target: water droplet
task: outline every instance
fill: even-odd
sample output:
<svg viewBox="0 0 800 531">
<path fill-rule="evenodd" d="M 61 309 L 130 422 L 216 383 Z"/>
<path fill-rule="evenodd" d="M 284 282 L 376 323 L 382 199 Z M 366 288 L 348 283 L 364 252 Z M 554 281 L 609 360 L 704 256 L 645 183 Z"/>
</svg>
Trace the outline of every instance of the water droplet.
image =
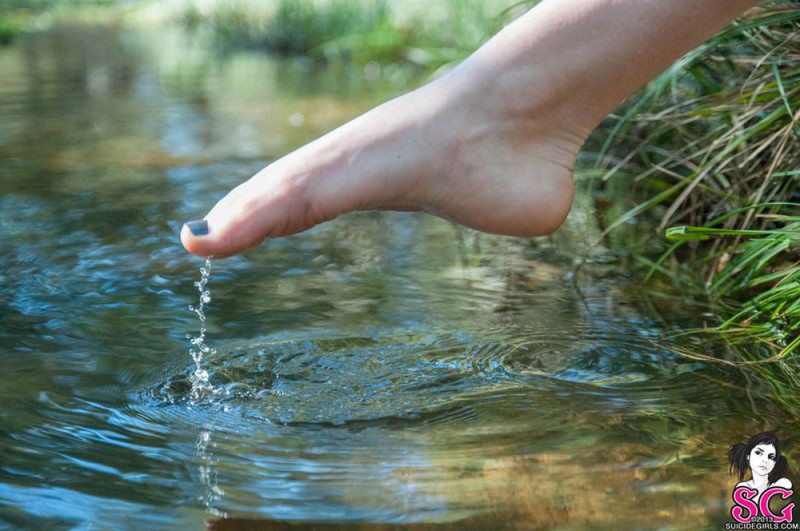
<svg viewBox="0 0 800 531">
<path fill-rule="evenodd" d="M 211 258 L 207 257 L 205 263 L 205 267 L 200 267 L 201 279 L 193 283 L 199 293 L 199 303 L 197 307 L 190 305 L 188 309 L 198 316 L 200 323 L 200 332 L 198 336 L 186 335 L 192 346 L 190 353 L 195 364 L 195 370 L 191 380 L 192 388 L 190 396 L 190 405 L 196 404 L 199 399 L 213 391 L 213 387 L 209 381 L 209 374 L 202 366 L 203 354 L 213 354 L 217 351 L 205 343 L 205 334 L 206 334 L 204 305 L 211 301 L 211 293 L 206 288 L 211 272 Z"/>
</svg>

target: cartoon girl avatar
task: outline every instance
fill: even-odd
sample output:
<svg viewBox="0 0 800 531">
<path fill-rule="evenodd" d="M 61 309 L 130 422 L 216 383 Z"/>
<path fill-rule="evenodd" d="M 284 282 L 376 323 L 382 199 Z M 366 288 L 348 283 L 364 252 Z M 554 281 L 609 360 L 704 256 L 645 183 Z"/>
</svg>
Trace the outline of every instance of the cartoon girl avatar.
<svg viewBox="0 0 800 531">
<path fill-rule="evenodd" d="M 788 463 L 785 457 L 780 454 L 780 445 L 776 436 L 769 432 L 763 432 L 749 438 L 746 443 L 741 443 L 730 446 L 728 453 L 731 474 L 736 472 L 740 481 L 736 486 L 733 493 L 734 501 L 739 507 L 734 507 L 734 514 L 742 515 L 742 507 L 752 514 L 759 514 L 770 513 L 769 506 L 769 499 L 775 494 L 779 494 L 784 499 L 791 494 L 792 484 L 787 477 L 789 470 Z M 751 473 L 751 479 L 743 482 L 748 466 Z M 761 504 L 761 498 L 764 493 L 768 494 Z M 737 517 L 738 521 L 744 521 Z"/>
</svg>

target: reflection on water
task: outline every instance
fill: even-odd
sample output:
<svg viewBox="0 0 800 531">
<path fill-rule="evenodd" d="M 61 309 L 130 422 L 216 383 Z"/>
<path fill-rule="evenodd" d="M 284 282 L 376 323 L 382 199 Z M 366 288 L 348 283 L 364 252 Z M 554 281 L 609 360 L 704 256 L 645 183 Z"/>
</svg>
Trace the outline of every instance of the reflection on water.
<svg viewBox="0 0 800 531">
<path fill-rule="evenodd" d="M 61 28 L 0 50 L 0 232 L 0 348 L 6 377 L 0 389 L 0 526 L 69 528 L 91 522 L 128 528 L 196 528 L 206 519 L 217 529 L 244 528 L 258 518 L 263 528 L 281 528 L 278 521 L 395 522 L 451 523 L 453 528 L 600 527 L 653 527 L 653 516 L 677 529 L 723 525 L 733 484 L 725 462 L 727 446 L 768 427 L 789 436 L 797 425 L 745 371 L 682 357 L 677 349 L 706 350 L 698 338 L 674 336 L 673 331 L 702 324 L 707 307 L 669 288 L 642 288 L 614 265 L 615 257 L 599 250 L 579 276 L 572 274 L 591 230 L 591 213 L 579 208 L 556 236 L 532 241 L 478 235 L 433 218 L 408 214 L 357 213 L 214 264 L 214 311 L 206 325 L 217 351 L 204 353 L 203 366 L 214 389 L 190 407 L 194 364 L 186 355 L 186 333 L 197 328 L 195 316 L 184 309 L 198 297 L 192 285 L 199 263 L 179 246 L 177 235 L 184 220 L 200 218 L 226 191 L 276 156 L 402 88 L 348 73 L 350 92 L 341 90 L 338 74 L 300 71 L 253 54 L 216 58 L 180 48 L 169 36 L 143 37 L 112 28 Z"/>
<path fill-rule="evenodd" d="M 219 517 L 226 517 L 226 513 L 216 508 L 225 493 L 218 485 L 213 452 L 214 444 L 211 440 L 212 435 L 211 431 L 203 430 L 199 433 L 195 447 L 197 455 L 202 464 L 198 467 L 199 475 L 199 482 L 206 488 L 200 498 L 209 514 Z"/>
</svg>

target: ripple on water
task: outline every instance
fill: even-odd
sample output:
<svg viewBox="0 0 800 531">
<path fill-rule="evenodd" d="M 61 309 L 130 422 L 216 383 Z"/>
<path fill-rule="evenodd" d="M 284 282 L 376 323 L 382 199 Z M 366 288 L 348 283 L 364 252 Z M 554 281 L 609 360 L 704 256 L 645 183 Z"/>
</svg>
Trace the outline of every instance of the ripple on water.
<svg viewBox="0 0 800 531">
<path fill-rule="evenodd" d="M 563 402 L 556 409 L 571 408 L 569 400 L 578 400 L 574 407 L 587 411 L 606 412 L 616 409 L 667 407 L 676 398 L 697 400 L 714 391 L 681 369 L 685 361 L 646 335 L 623 334 L 618 331 L 583 329 L 576 338 L 541 331 L 520 337 L 490 339 L 457 331 L 407 328 L 378 330 L 359 336 L 337 336 L 332 333 L 315 332 L 286 334 L 218 347 L 219 352 L 205 361 L 213 391 L 200 402 L 191 402 L 191 366 L 156 384 L 149 396 L 162 404 L 214 407 L 240 411 L 243 416 L 282 424 L 313 423 L 336 425 L 367 422 L 392 425 L 398 422 L 429 425 L 456 422 L 473 422 L 482 416 L 482 405 L 513 395 L 516 405 L 535 412 L 554 407 L 552 400 Z"/>
</svg>

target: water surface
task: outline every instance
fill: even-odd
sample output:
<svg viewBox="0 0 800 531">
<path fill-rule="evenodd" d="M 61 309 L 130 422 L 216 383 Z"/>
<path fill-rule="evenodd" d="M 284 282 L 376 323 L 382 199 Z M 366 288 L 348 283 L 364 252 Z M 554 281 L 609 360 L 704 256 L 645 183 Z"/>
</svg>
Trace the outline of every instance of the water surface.
<svg viewBox="0 0 800 531">
<path fill-rule="evenodd" d="M 214 395 L 193 404 L 188 391 L 194 367 L 185 334 L 197 331 L 197 318 L 186 307 L 196 302 L 199 259 L 183 251 L 177 237 L 182 222 L 202 216 L 226 191 L 274 158 L 404 88 L 391 71 L 318 71 L 248 53 L 220 58 L 168 40 L 110 28 L 57 28 L 0 50 L 0 354 L 4 370 L 0 394 L 0 526 L 29 527 L 200 528 L 204 520 L 235 527 L 249 520 L 362 523 L 447 523 L 498 528 L 693 528 L 723 524 L 733 483 L 725 461 L 727 446 L 769 427 L 789 438 L 797 423 L 768 399 L 770 391 L 736 368 L 689 359 L 679 351 L 706 352 L 709 345 L 674 332 L 703 324 L 711 308 L 668 286 L 644 286 L 620 265 L 620 254 L 595 248 L 586 267 L 573 273 L 594 234 L 592 216 L 581 199 L 567 225 L 552 238 L 525 240 L 479 235 L 434 218 L 409 214 L 355 213 L 293 237 L 269 241 L 246 254 L 214 263 L 206 340 L 217 352 L 205 359 Z"/>
</svg>

